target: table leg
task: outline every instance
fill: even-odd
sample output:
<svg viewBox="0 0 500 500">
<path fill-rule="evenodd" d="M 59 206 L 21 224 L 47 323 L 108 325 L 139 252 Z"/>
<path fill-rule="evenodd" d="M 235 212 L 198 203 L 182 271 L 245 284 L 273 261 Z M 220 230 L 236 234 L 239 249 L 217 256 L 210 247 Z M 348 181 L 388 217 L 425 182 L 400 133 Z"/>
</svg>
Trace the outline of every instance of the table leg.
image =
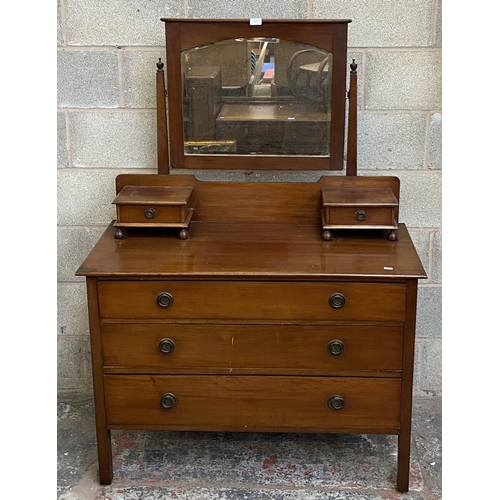
<svg viewBox="0 0 500 500">
<path fill-rule="evenodd" d="M 396 487 L 399 492 L 407 492 L 409 489 L 409 479 L 410 457 L 410 440 L 411 436 L 409 430 L 401 433 L 398 437 L 397 483 Z"/>
<path fill-rule="evenodd" d="M 99 480 L 101 484 L 111 484 L 113 474 L 112 461 L 111 438 L 107 425 L 105 404 L 103 362 L 102 343 L 100 325 L 97 284 L 97 278 L 93 277 L 86 277 L 89 317 L 90 340 L 91 346 L 95 415 L 96 433 L 99 473 Z"/>
<path fill-rule="evenodd" d="M 406 322 L 403 345 L 403 373 L 402 382 L 400 428 L 398 439 L 398 461 L 397 484 L 397 490 L 401 492 L 406 492 L 409 488 L 410 458 L 412 413 L 413 377 L 415 338 L 417 293 L 417 280 L 410 280 L 407 282 L 406 299 Z"/>
<path fill-rule="evenodd" d="M 99 480 L 100 484 L 107 485 L 111 484 L 113 477 L 112 456 L 112 452 L 110 431 L 106 429 L 100 430 L 98 425 L 96 425 L 98 461 L 99 473 Z"/>
</svg>

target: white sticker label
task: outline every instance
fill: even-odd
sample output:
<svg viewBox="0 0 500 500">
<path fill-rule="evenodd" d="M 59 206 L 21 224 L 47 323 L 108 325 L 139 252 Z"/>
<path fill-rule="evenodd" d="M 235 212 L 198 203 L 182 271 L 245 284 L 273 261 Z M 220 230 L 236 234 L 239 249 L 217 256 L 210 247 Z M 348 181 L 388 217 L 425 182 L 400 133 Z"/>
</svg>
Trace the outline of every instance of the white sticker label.
<svg viewBox="0 0 500 500">
<path fill-rule="evenodd" d="M 262 25 L 262 18 L 250 18 L 250 25 Z"/>
</svg>

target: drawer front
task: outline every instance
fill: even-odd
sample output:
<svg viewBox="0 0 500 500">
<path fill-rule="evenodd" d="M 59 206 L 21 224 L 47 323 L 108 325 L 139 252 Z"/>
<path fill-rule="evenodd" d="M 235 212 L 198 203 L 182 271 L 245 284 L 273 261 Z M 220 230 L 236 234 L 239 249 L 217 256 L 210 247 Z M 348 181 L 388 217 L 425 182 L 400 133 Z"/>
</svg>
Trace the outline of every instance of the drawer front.
<svg viewBox="0 0 500 500">
<path fill-rule="evenodd" d="M 271 430 L 294 431 L 394 432 L 399 428 L 401 381 L 397 379 L 307 377 L 253 376 L 206 376 L 186 375 L 168 376 L 106 375 L 104 379 L 107 420 L 110 427 L 130 426 L 184 430 L 239 431 L 262 431 Z"/>
<path fill-rule="evenodd" d="M 235 325 L 148 324 L 103 324 L 101 330 L 105 371 L 119 373 L 232 373 L 300 374 L 398 376 L 402 368 L 402 327 L 332 326 Z"/>
<path fill-rule="evenodd" d="M 187 215 L 187 205 L 175 206 L 151 205 L 121 205 L 117 207 L 118 211 L 118 221 L 121 223 L 184 223 Z"/>
<path fill-rule="evenodd" d="M 98 284 L 100 313 L 102 318 L 141 319 L 168 319 L 259 320 L 352 321 L 405 321 L 405 284 L 335 282 L 331 283 L 281 282 L 156 281 L 102 281 Z"/>
<path fill-rule="evenodd" d="M 395 216 L 394 209 L 390 207 L 371 207 L 362 206 L 358 207 L 343 207 L 327 208 L 327 223 L 331 225 L 358 226 L 371 226 L 375 225 L 388 226 L 395 226 Z"/>
</svg>

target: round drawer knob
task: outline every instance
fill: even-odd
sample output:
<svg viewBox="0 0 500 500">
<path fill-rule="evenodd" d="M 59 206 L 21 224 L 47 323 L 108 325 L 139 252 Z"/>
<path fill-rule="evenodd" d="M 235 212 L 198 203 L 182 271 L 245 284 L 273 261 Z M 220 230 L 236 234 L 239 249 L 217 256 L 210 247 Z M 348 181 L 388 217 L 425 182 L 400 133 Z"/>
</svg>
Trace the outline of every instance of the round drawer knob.
<svg viewBox="0 0 500 500">
<path fill-rule="evenodd" d="M 166 292 L 161 292 L 157 297 L 157 302 L 159 306 L 164 308 L 168 308 L 172 306 L 174 301 L 173 297 L 170 293 Z"/>
<path fill-rule="evenodd" d="M 334 395 L 330 396 L 327 402 L 328 407 L 333 410 L 339 410 L 343 408 L 344 404 L 344 399 L 339 395 Z"/>
<path fill-rule="evenodd" d="M 163 338 L 159 343 L 159 348 L 160 352 L 167 354 L 173 352 L 175 348 L 175 345 L 173 340 L 168 338 Z"/>
<path fill-rule="evenodd" d="M 154 208 L 147 208 L 144 213 L 146 218 L 151 219 L 155 217 L 156 216 L 156 212 Z"/>
<path fill-rule="evenodd" d="M 162 396 L 161 401 L 161 406 L 166 409 L 170 409 L 176 406 L 177 404 L 177 399 L 175 395 L 171 393 L 167 393 Z"/>
<path fill-rule="evenodd" d="M 361 221 L 365 220 L 366 216 L 366 212 L 363 210 L 357 210 L 354 215 L 354 216 L 357 221 Z"/>
<path fill-rule="evenodd" d="M 329 342 L 327 348 L 328 346 L 328 351 L 333 355 L 339 355 L 343 352 L 344 348 L 344 343 L 340 340 L 335 339 Z"/>
<path fill-rule="evenodd" d="M 345 305 L 346 299 L 344 295 L 340 293 L 335 293 L 331 295 L 329 299 L 329 303 L 331 307 L 337 309 L 341 308 Z"/>
</svg>

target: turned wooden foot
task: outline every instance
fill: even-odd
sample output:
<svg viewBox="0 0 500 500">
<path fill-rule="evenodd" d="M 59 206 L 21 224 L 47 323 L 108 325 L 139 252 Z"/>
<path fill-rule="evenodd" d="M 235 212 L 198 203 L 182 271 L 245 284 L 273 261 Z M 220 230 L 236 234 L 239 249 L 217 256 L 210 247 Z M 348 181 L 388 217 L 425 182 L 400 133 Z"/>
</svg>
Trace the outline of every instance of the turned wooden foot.
<svg viewBox="0 0 500 500">
<path fill-rule="evenodd" d="M 388 235 L 387 238 L 389 241 L 396 241 L 397 239 L 397 232 L 395 230 L 391 230 Z"/>
<path fill-rule="evenodd" d="M 115 237 L 116 239 L 120 239 L 124 238 L 124 234 L 122 229 L 118 227 L 115 232 Z"/>
<path fill-rule="evenodd" d="M 187 229 L 184 228 L 180 230 L 179 235 L 179 239 L 183 240 L 187 240 L 189 237 L 189 233 Z"/>
<path fill-rule="evenodd" d="M 324 241 L 331 241 L 333 237 L 333 236 L 332 232 L 328 230 L 324 230 L 322 234 L 322 237 Z"/>
</svg>

